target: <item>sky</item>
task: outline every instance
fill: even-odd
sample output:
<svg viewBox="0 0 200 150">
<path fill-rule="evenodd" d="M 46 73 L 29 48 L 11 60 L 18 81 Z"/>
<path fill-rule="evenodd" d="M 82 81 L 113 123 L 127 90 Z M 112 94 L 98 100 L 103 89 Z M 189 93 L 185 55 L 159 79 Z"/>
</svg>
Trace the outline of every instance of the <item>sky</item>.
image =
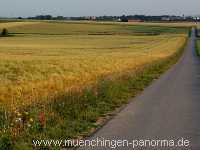
<svg viewBox="0 0 200 150">
<path fill-rule="evenodd" d="M 164 14 L 173 15 L 200 15 L 200 0 L 0 0 L 0 17 L 25 17 L 39 15 L 49 14 L 55 16 L 61 15 L 64 16 L 92 16 L 113 15 L 132 15 L 136 14 L 151 15 L 166 15 Z"/>
</svg>

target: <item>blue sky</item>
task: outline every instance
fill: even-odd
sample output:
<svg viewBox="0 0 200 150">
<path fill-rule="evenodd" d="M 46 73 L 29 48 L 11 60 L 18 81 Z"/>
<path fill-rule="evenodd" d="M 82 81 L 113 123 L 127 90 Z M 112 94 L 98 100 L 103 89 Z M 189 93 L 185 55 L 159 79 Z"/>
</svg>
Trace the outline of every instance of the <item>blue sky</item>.
<svg viewBox="0 0 200 150">
<path fill-rule="evenodd" d="M 59 15 L 68 16 L 88 16 L 111 15 L 134 14 L 159 15 L 168 14 L 173 15 L 171 14 L 180 15 L 184 14 L 187 15 L 195 15 L 200 14 L 200 0 L 0 0 L 0 16 L 16 17 L 19 16 L 32 16 L 40 14 L 50 14 L 55 16 Z"/>
</svg>

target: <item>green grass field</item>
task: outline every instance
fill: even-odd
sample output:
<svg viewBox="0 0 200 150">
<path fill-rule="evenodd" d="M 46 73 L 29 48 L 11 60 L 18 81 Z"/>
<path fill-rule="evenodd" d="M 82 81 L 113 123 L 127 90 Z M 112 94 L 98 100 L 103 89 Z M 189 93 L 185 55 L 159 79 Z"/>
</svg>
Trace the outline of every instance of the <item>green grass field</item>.
<svg viewBox="0 0 200 150">
<path fill-rule="evenodd" d="M 87 135 L 92 129 L 97 127 L 99 118 L 121 106 L 131 97 L 140 91 L 169 66 L 172 62 L 168 60 L 176 60 L 178 51 L 184 46 L 188 35 L 189 27 L 164 26 L 162 25 L 139 25 L 110 23 L 68 22 L 34 22 L 18 22 L 0 23 L 0 29 L 7 28 L 11 36 L 7 37 L 0 37 L 0 102 L 2 109 L 0 119 L 0 133 L 2 133 L 1 144 L 7 138 L 16 143 L 14 149 L 21 145 L 25 150 L 30 148 L 30 140 L 34 138 L 76 138 L 83 135 Z"/>
</svg>

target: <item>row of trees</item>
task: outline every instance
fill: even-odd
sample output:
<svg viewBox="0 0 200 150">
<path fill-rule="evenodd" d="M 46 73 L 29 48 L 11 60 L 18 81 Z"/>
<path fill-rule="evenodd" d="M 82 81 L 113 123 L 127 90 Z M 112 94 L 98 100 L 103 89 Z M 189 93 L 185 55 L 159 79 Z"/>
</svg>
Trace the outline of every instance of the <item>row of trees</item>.
<svg viewBox="0 0 200 150">
<path fill-rule="evenodd" d="M 65 20 L 66 18 L 67 17 L 60 16 L 54 17 L 50 15 L 40 15 L 33 17 L 29 17 L 26 19 L 30 19 L 43 20 Z M 20 19 L 24 19 L 21 17 L 17 18 Z"/>
<path fill-rule="evenodd" d="M 124 16 L 126 15 L 120 16 L 108 16 L 90 17 L 68 17 L 60 16 L 54 17 L 50 15 L 37 15 L 39 16 L 24 18 L 27 19 L 45 20 L 88 20 L 105 21 L 119 21 L 126 22 L 130 20 L 148 21 L 196 21 L 196 19 L 192 17 L 177 16 L 163 15 L 159 16 L 155 16 L 137 15 L 132 15 Z M 17 18 L 20 19 L 24 19 L 21 17 Z"/>
</svg>

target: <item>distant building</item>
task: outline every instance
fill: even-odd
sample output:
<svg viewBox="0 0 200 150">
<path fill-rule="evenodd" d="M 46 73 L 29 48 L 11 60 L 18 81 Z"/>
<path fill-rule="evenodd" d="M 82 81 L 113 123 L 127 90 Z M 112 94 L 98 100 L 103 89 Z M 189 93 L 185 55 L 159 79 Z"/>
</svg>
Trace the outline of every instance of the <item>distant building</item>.
<svg viewBox="0 0 200 150">
<path fill-rule="evenodd" d="M 161 20 L 164 21 L 170 21 L 170 17 L 162 17 Z"/>
<path fill-rule="evenodd" d="M 165 16 L 160 19 L 163 21 L 180 21 L 185 20 L 185 17 L 177 16 Z"/>
<path fill-rule="evenodd" d="M 96 20 L 96 16 L 92 16 L 91 15 L 90 20 Z"/>
</svg>

